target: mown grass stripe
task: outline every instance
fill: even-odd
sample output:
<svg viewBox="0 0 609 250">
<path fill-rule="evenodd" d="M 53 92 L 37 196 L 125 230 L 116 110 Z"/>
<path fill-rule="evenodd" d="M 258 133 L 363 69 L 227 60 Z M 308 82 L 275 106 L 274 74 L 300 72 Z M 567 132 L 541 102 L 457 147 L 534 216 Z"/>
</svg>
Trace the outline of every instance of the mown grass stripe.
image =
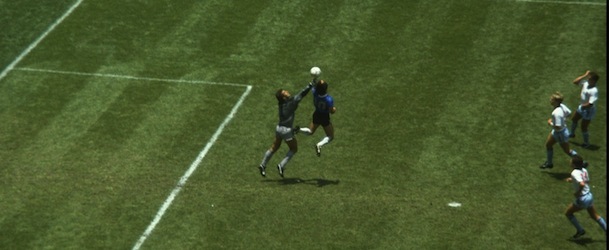
<svg viewBox="0 0 609 250">
<path fill-rule="evenodd" d="M 79 0 L 71 6 L 62 16 L 58 19 L 39 37 L 31 44 L 12 62 L 0 73 L 0 81 L 26 56 L 50 33 L 82 3 L 82 0 Z"/>
<path fill-rule="evenodd" d="M 162 205 L 152 221 L 133 247 L 133 250 L 139 249 L 158 224 L 167 210 L 171 205 L 176 196 L 178 195 L 182 188 L 186 183 L 188 179 L 197 168 L 210 149 L 215 143 L 227 124 L 232 120 L 237 111 L 251 91 L 252 87 L 248 86 L 229 114 L 215 132 L 206 145 L 189 168 L 181 178 L 175 187 Z"/>
</svg>

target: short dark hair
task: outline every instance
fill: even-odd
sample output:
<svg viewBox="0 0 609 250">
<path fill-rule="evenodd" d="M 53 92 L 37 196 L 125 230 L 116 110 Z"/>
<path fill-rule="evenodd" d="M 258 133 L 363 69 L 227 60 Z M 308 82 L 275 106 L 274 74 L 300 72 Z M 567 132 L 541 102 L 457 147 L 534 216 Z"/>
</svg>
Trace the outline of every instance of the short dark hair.
<svg viewBox="0 0 609 250">
<path fill-rule="evenodd" d="M 327 90 L 328 84 L 323 80 L 319 80 L 321 81 L 318 81 L 315 87 L 315 93 L 319 96 L 321 96 L 327 94 Z"/>
<path fill-rule="evenodd" d="M 576 155 L 572 157 L 572 164 L 577 168 L 583 168 L 584 166 L 584 162 L 583 158 L 580 155 Z"/>
<path fill-rule="evenodd" d="M 283 94 L 281 93 L 285 90 L 283 89 L 278 89 L 275 94 L 275 96 L 277 99 L 279 103 L 283 103 L 284 101 Z"/>
<path fill-rule="evenodd" d="M 595 83 L 598 81 L 599 77 L 599 75 L 598 74 L 594 72 L 590 72 L 589 75 L 589 81 L 591 81 Z"/>
</svg>

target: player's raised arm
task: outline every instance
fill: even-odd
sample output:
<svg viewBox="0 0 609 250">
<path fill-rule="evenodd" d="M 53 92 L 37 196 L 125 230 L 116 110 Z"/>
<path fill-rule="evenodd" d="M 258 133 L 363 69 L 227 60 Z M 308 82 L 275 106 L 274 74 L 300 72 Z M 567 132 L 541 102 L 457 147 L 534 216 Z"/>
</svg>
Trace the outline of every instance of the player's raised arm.
<svg viewBox="0 0 609 250">
<path fill-rule="evenodd" d="M 579 76 L 573 80 L 573 84 L 578 85 L 579 85 L 580 81 L 589 75 L 590 71 L 591 70 L 587 70 L 584 74 Z"/>
</svg>

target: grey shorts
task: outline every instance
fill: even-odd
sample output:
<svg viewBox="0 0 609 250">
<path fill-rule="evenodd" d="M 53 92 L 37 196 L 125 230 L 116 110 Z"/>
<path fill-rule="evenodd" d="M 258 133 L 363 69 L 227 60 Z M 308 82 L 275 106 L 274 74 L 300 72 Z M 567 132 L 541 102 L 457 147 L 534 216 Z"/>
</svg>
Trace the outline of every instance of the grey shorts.
<svg viewBox="0 0 609 250">
<path fill-rule="evenodd" d="M 277 126 L 276 129 L 276 136 L 281 138 L 286 141 L 291 141 L 293 138 L 294 140 L 294 133 L 292 129 L 293 128 L 282 126 Z"/>
</svg>

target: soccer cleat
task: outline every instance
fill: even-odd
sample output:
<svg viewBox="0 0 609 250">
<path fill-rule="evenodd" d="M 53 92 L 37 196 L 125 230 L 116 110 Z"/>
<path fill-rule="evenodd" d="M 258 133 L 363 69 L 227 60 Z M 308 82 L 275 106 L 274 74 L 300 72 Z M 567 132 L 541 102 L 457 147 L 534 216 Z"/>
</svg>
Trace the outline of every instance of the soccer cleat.
<svg viewBox="0 0 609 250">
<path fill-rule="evenodd" d="M 547 161 L 545 162 L 542 164 L 541 164 L 539 168 L 544 169 L 548 168 L 549 169 L 553 168 L 553 164 L 552 163 L 548 163 Z"/>
<path fill-rule="evenodd" d="M 279 165 L 277 165 L 278 172 L 281 177 L 283 178 L 284 176 L 284 169 Z"/>
<path fill-rule="evenodd" d="M 316 151 L 316 154 L 319 158 L 321 155 L 321 147 L 317 145 L 314 146 Z"/>
<path fill-rule="evenodd" d="M 585 230 L 580 231 L 576 232 L 575 236 L 574 234 L 572 238 L 575 239 L 577 239 L 584 235 L 585 235 L 586 231 L 585 233 Z"/>
<path fill-rule="evenodd" d="M 583 161 L 582 166 L 583 168 L 587 168 L 589 165 L 590 164 L 586 161 Z"/>
<path fill-rule="evenodd" d="M 264 165 L 259 165 L 259 167 L 258 167 L 260 171 L 261 176 L 264 177 L 266 176 L 265 167 Z"/>
<path fill-rule="evenodd" d="M 586 148 L 586 149 L 591 147 L 591 144 L 587 143 L 583 143 L 581 146 L 584 148 Z"/>
</svg>

